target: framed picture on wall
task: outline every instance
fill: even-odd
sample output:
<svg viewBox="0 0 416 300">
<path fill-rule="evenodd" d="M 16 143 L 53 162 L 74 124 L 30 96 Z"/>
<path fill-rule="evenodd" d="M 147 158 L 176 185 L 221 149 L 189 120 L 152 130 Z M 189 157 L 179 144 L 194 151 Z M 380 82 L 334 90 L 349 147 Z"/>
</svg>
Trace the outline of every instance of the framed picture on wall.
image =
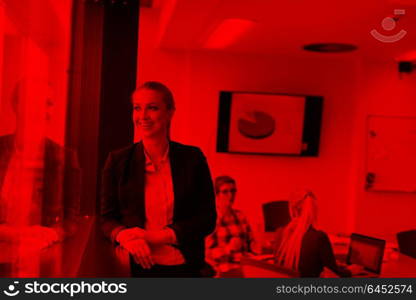
<svg viewBox="0 0 416 300">
<path fill-rule="evenodd" d="M 322 115 L 323 97 L 317 96 L 291 95 L 266 93 L 220 91 L 217 139 L 217 152 L 248 154 L 281 155 L 306 156 L 318 156 Z"/>
</svg>

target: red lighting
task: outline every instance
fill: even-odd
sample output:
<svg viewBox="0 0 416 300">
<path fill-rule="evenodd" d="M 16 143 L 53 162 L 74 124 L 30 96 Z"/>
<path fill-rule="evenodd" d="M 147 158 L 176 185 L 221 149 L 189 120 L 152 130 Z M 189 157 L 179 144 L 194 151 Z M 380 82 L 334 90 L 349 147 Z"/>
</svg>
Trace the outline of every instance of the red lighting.
<svg viewBox="0 0 416 300">
<path fill-rule="evenodd" d="M 253 21 L 245 19 L 231 18 L 223 21 L 216 27 L 207 39 L 204 45 L 205 48 L 218 49 L 227 47 L 233 44 L 240 39 L 254 27 L 256 23 Z"/>
<path fill-rule="evenodd" d="M 415 61 L 416 59 L 416 50 L 411 50 L 396 58 L 396 60 L 401 61 Z"/>
</svg>

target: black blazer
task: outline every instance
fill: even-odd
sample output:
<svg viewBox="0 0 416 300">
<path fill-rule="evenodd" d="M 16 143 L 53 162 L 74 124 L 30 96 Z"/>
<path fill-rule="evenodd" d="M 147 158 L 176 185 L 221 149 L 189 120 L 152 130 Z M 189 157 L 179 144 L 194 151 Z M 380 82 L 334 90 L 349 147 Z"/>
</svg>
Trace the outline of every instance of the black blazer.
<svg viewBox="0 0 416 300">
<path fill-rule="evenodd" d="M 216 217 L 215 196 L 210 172 L 205 158 L 199 148 L 185 145 L 170 141 L 169 159 L 170 161 L 174 194 L 174 202 L 173 223 L 168 225 L 175 231 L 177 239 L 177 246 L 184 256 L 186 263 L 198 268 L 204 264 L 205 260 L 204 239 L 215 229 Z M 104 234 L 114 242 L 114 238 L 121 229 L 138 226 L 144 229 L 145 223 L 145 159 L 143 143 L 139 142 L 128 147 L 111 152 L 108 157 L 103 171 L 101 201 L 101 223 Z"/>
</svg>

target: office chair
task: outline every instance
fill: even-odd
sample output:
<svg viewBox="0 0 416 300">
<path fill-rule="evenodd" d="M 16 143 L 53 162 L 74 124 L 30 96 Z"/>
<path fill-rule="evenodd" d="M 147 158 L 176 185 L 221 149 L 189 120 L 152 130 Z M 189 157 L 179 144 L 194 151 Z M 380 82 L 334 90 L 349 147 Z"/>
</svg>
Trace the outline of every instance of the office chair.
<svg viewBox="0 0 416 300">
<path fill-rule="evenodd" d="M 287 225 L 291 219 L 289 211 L 289 205 L 288 201 L 282 201 L 275 201 L 266 203 L 262 205 L 265 228 L 265 232 L 274 232 L 278 228 Z"/>
<path fill-rule="evenodd" d="M 284 268 L 264 261 L 258 260 L 251 258 L 243 258 L 241 261 L 241 267 L 244 278 L 292 278 L 299 277 L 299 274 L 295 271 Z"/>
<path fill-rule="evenodd" d="M 408 230 L 410 231 L 405 231 L 397 233 L 397 238 L 399 249 L 400 252 L 413 258 L 416 258 L 416 230 Z"/>
</svg>

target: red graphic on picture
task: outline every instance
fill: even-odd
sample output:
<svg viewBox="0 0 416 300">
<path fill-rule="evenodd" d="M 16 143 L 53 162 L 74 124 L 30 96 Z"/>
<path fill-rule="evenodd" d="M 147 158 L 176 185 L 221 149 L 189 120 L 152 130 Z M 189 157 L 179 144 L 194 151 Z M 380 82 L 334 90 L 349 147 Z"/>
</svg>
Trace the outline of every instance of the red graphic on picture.
<svg viewBox="0 0 416 300">
<path fill-rule="evenodd" d="M 276 125 L 275 119 L 270 115 L 264 112 L 258 111 L 252 111 L 246 113 L 246 115 L 238 119 L 238 129 L 240 133 L 244 136 L 248 138 L 257 139 L 263 139 L 268 137 L 272 135 L 275 131 Z"/>
</svg>

